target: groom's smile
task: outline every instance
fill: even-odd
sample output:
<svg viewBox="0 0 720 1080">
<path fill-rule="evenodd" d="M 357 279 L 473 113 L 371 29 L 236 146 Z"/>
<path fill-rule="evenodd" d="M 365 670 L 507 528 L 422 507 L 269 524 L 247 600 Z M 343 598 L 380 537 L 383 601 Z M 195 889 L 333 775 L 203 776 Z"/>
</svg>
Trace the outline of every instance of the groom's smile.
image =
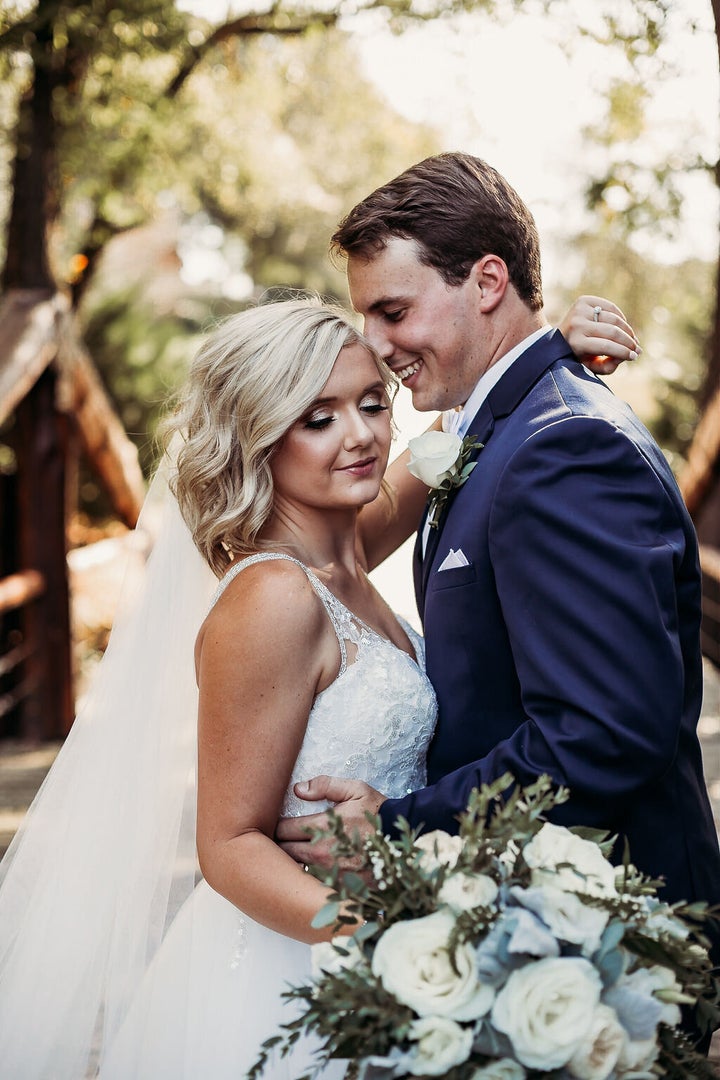
<svg viewBox="0 0 720 1080">
<path fill-rule="evenodd" d="M 415 408 L 424 411 L 448 409 L 464 403 L 486 365 L 482 352 L 481 317 L 478 310 L 479 290 L 472 274 L 459 285 L 449 285 L 437 270 L 421 260 L 421 250 L 414 241 L 394 236 L 371 258 L 350 254 L 347 270 L 352 305 L 364 318 L 365 335 L 412 394 Z"/>
<path fill-rule="evenodd" d="M 405 381 L 410 379 L 412 375 L 416 374 L 420 368 L 422 361 L 418 360 L 406 366 L 402 367 L 393 367 L 393 370 L 399 379 L 410 388 L 410 383 Z"/>
</svg>

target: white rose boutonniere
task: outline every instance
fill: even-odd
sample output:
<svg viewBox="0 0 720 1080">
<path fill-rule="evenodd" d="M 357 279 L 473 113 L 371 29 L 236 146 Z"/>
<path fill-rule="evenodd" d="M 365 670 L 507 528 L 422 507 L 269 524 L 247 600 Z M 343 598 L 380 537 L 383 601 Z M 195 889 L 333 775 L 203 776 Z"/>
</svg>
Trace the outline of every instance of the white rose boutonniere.
<svg viewBox="0 0 720 1080">
<path fill-rule="evenodd" d="M 408 441 L 411 457 L 408 468 L 411 473 L 432 489 L 429 498 L 428 522 L 431 527 L 436 528 L 450 493 L 464 484 L 477 463 L 470 460 L 471 456 L 483 446 L 475 436 L 466 436 L 463 440 L 456 434 L 432 430 Z"/>
</svg>

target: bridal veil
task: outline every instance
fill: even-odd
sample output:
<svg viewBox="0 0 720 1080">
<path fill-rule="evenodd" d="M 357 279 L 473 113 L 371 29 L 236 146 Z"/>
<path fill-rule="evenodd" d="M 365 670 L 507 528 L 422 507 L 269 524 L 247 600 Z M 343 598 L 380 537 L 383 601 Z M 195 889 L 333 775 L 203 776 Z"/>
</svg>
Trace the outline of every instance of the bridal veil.
<svg viewBox="0 0 720 1080">
<path fill-rule="evenodd" d="M 165 459 L 152 485 L 134 536 L 139 541 L 155 536 L 147 562 L 139 542 L 131 556 L 143 569 L 127 576 L 121 605 L 107 650 L 84 706 L 0 868 L 0 1069 L 6 1077 L 74 1080 L 95 1073 L 103 1048 L 118 1028 L 130 1001 L 178 908 L 192 892 L 196 878 L 195 832 L 196 694 L 193 646 L 217 582 L 195 547 L 167 482 L 172 466 Z"/>
</svg>

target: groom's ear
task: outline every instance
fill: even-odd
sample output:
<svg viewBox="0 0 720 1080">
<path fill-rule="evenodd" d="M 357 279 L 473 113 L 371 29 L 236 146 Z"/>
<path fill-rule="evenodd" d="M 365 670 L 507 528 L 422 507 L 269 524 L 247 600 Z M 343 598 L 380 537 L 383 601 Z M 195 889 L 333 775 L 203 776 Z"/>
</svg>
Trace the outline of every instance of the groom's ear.
<svg viewBox="0 0 720 1080">
<path fill-rule="evenodd" d="M 507 265 L 500 257 L 493 254 L 487 254 L 473 264 L 471 271 L 473 283 L 480 293 L 480 311 L 487 314 L 495 310 L 505 296 L 510 280 Z"/>
</svg>

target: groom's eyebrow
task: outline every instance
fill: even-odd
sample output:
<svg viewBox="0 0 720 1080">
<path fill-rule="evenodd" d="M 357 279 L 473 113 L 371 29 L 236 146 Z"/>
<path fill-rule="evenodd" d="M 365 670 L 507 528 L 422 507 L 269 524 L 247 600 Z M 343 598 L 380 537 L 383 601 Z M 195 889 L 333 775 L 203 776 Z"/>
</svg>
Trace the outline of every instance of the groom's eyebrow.
<svg viewBox="0 0 720 1080">
<path fill-rule="evenodd" d="M 389 305 L 407 302 L 407 298 L 400 294 L 401 295 L 389 296 L 384 296 L 374 301 L 368 308 L 368 313 L 370 313 L 378 311 Z"/>
</svg>

